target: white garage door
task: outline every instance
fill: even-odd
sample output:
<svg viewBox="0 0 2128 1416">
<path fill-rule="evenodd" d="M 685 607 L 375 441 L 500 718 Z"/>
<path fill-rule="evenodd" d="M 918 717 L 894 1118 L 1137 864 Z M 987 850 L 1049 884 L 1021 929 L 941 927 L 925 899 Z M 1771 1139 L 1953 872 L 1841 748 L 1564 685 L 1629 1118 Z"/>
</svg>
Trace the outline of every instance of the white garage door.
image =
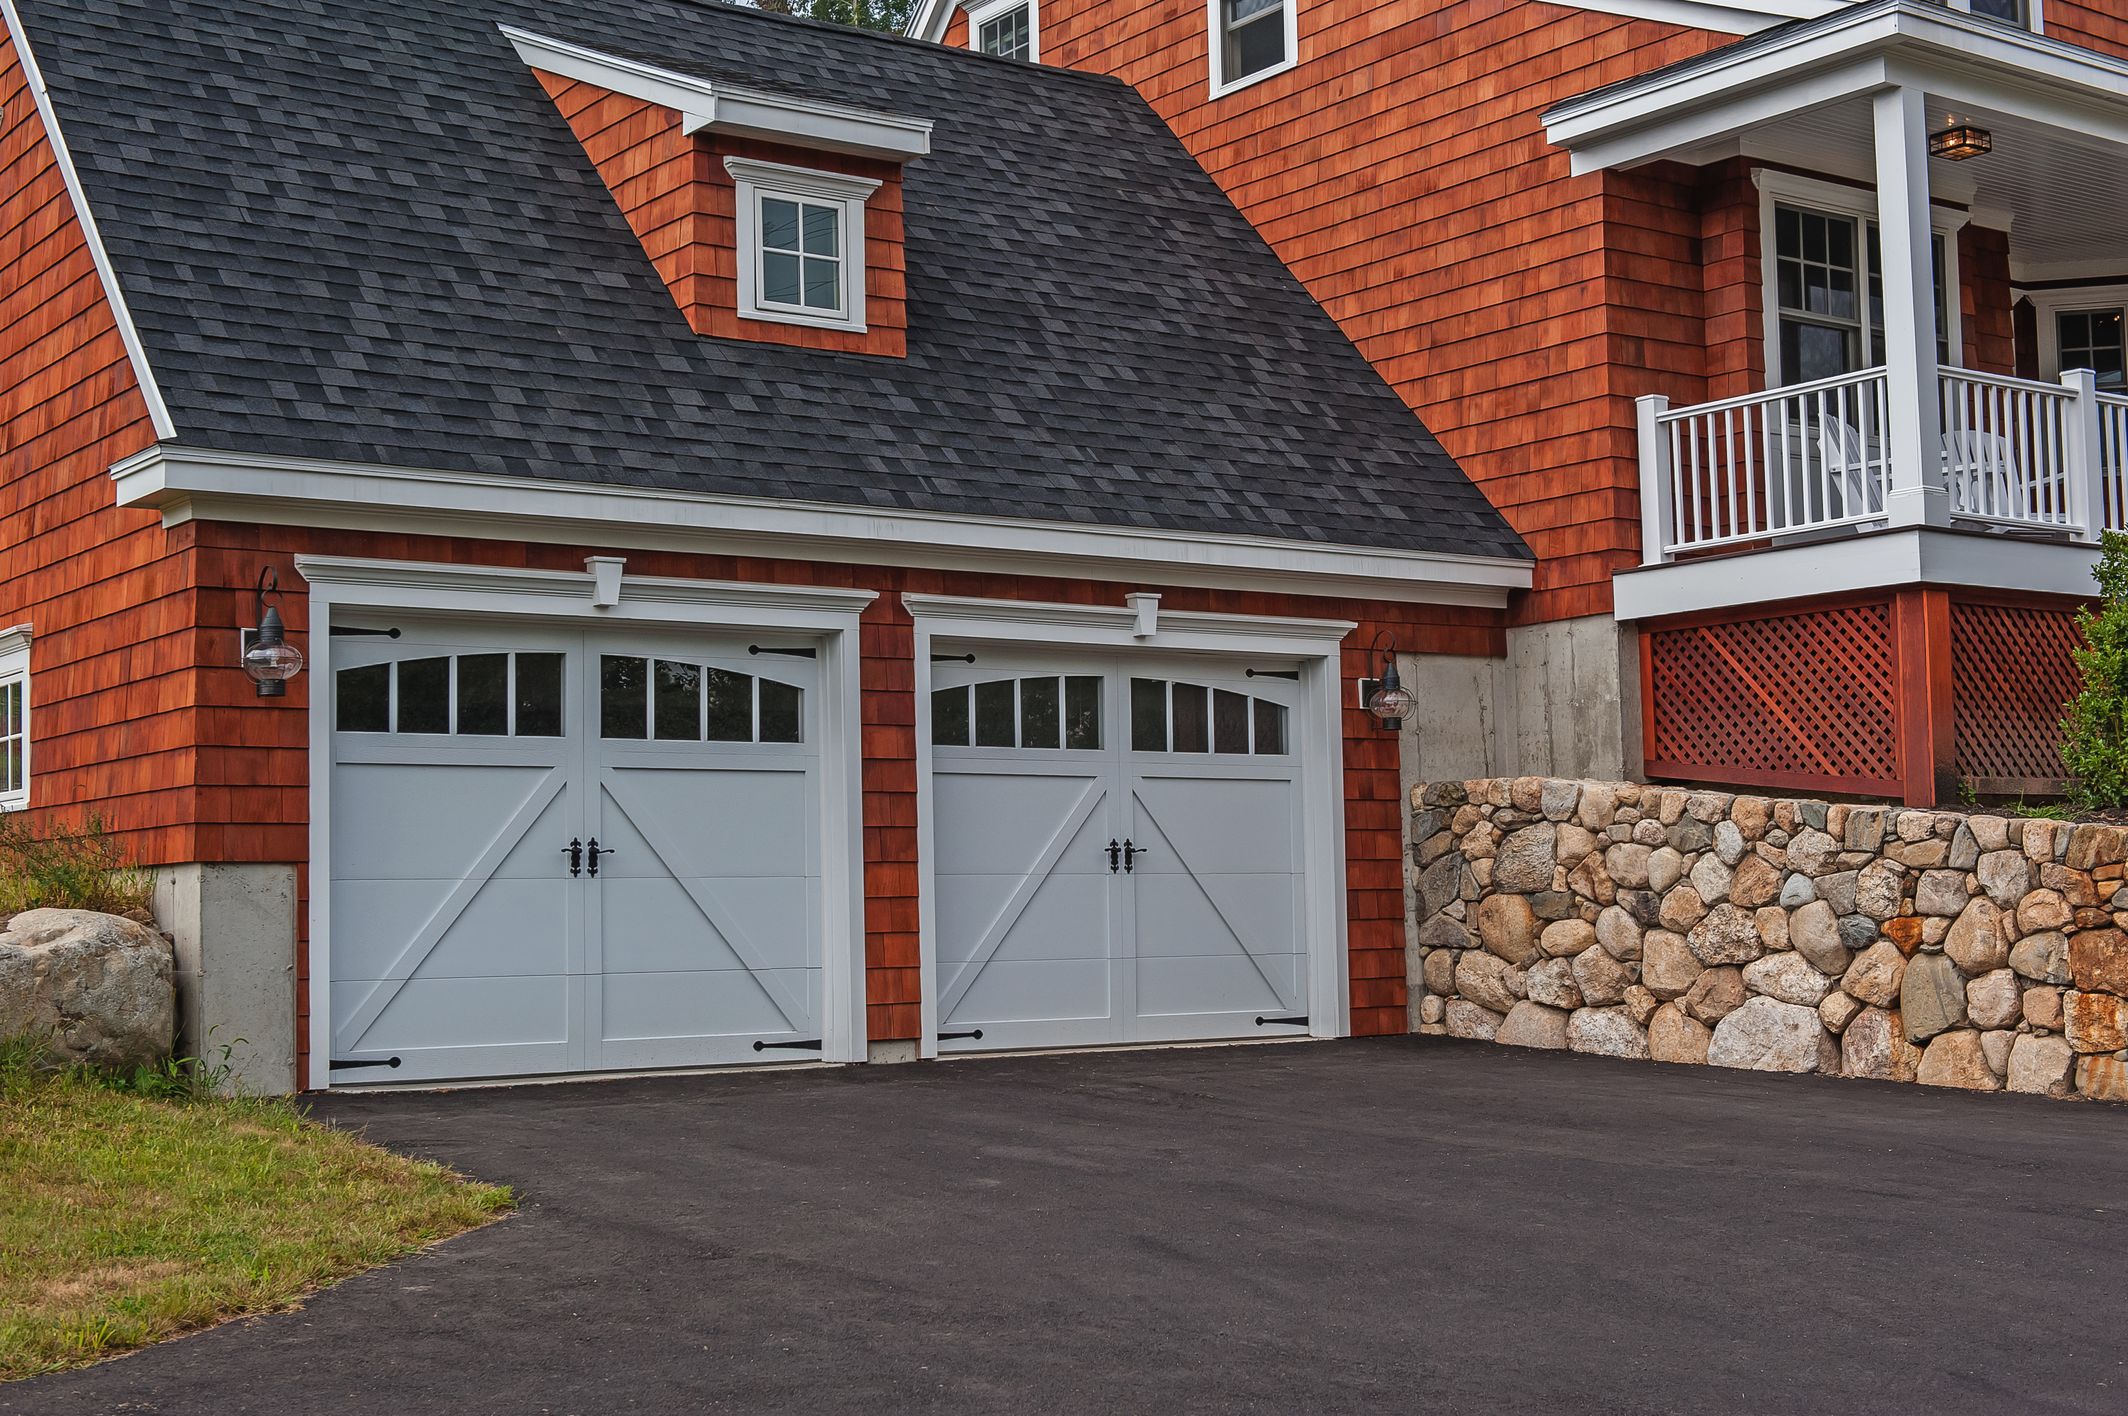
<svg viewBox="0 0 2128 1416">
<path fill-rule="evenodd" d="M 820 791 L 817 671 L 806 644 L 537 628 L 401 625 L 402 638 L 336 637 L 330 851 L 330 1036 L 335 1080 L 401 1080 L 802 1059 L 817 1056 L 821 1029 Z"/>
<path fill-rule="evenodd" d="M 944 1050 L 1299 1034 L 1307 1031 L 1307 955 L 1303 915 L 1298 686 L 1290 669 L 1212 661 L 1029 657 L 979 650 L 934 666 L 931 717 L 940 1047 Z"/>
</svg>

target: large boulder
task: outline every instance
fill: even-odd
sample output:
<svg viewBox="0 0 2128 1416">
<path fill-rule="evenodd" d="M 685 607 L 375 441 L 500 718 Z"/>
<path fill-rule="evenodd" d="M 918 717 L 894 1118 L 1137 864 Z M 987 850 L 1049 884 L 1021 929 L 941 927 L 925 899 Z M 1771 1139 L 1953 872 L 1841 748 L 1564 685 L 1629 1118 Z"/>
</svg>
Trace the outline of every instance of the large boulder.
<svg viewBox="0 0 2128 1416">
<path fill-rule="evenodd" d="M 48 1039 L 51 1052 L 59 1060 L 124 1071 L 161 1061 L 172 1053 L 175 1023 L 174 961 L 170 943 L 152 928 L 127 919 L 86 911 L 41 909 L 17 914 L 0 935 L 0 1038 Z"/>
<path fill-rule="evenodd" d="M 1784 1072 L 1836 1071 L 1838 1054 L 1830 1034 L 1825 1032 L 1815 1009 L 1760 996 L 1749 999 L 1715 1026 L 1707 1061 L 1718 1066 Z"/>
</svg>

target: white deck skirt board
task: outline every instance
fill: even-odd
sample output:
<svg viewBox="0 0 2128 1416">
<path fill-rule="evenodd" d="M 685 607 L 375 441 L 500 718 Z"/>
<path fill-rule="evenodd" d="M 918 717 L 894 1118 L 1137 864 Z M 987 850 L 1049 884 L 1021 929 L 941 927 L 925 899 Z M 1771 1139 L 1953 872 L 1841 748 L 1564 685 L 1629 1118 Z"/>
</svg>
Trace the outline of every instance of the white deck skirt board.
<svg viewBox="0 0 2128 1416">
<path fill-rule="evenodd" d="M 1909 530 L 1848 536 L 1767 550 L 1726 555 L 1620 572 L 1612 578 L 1616 619 L 1622 622 L 1698 611 L 1746 606 L 1785 599 L 1926 584 L 2076 596 L 2096 594 L 2091 572 L 2097 553 L 2094 547 L 1974 533 Z"/>
<path fill-rule="evenodd" d="M 1322 545 L 1267 537 L 1227 536 L 878 509 L 185 449 L 166 444 L 112 467 L 120 504 L 157 508 L 168 525 L 201 518 L 521 541 L 540 540 L 715 554 L 774 555 L 857 563 L 1134 580 L 1287 593 L 1495 607 L 1532 582 L 1531 562 L 1498 557 Z"/>
</svg>

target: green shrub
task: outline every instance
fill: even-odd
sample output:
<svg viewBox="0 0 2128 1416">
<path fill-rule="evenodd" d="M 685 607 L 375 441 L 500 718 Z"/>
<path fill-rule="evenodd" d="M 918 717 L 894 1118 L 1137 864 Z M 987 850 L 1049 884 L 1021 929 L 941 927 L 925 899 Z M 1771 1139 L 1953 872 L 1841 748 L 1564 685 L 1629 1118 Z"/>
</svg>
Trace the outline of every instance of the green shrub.
<svg viewBox="0 0 2128 1416">
<path fill-rule="evenodd" d="M 2098 608 L 2080 610 L 2076 622 L 2084 643 L 2073 654 L 2083 685 L 2070 704 L 2062 726 L 2061 758 L 2068 773 L 2076 780 L 2075 794 L 2081 803 L 2096 808 L 2128 807 L 2128 535 L 2109 531 L 2102 536 L 2101 556 L 2093 572 L 2101 593 Z"/>
<path fill-rule="evenodd" d="M 91 814 L 75 827 L 56 822 L 34 826 L 21 813 L 0 813 L 0 919 L 35 908 L 80 909 L 150 921 L 153 875 L 130 864 L 100 818 Z"/>
</svg>

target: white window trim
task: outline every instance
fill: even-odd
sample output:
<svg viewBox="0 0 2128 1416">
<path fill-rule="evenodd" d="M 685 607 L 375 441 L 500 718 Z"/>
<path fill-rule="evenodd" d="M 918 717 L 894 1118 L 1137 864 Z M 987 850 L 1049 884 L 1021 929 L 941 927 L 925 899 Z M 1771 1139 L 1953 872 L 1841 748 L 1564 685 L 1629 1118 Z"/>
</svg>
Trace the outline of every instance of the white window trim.
<svg viewBox="0 0 2128 1416">
<path fill-rule="evenodd" d="M 1850 186 L 1768 168 L 1755 168 L 1752 178 L 1760 193 L 1759 246 L 1762 286 L 1763 335 L 1768 387 L 1774 387 L 1779 368 L 1779 333 L 1778 274 L 1775 256 L 1775 207 L 1781 203 L 1875 222 L 1878 217 L 1874 188 Z M 1956 234 L 1971 220 L 1968 211 L 1932 204 L 1931 230 L 1944 239 L 1944 262 L 1946 341 L 1955 365 L 1962 365 L 1964 350 L 1962 322 L 1962 282 Z M 1866 285 L 1866 244 L 1856 255 Z M 1861 322 L 1867 328 L 1866 300 Z"/>
<path fill-rule="evenodd" d="M 2037 326 L 2039 369 L 2042 378 L 2055 379 L 2061 375 L 2058 316 L 2064 313 L 2092 310 L 2128 310 L 2128 283 L 2064 288 L 2022 292 L 2034 308 Z"/>
<path fill-rule="evenodd" d="M 2035 34 L 2045 34 L 2043 0 L 2024 0 L 2027 11 L 2028 31 Z M 1944 0 L 1949 9 L 1968 14 L 1974 13 L 1970 0 Z"/>
<path fill-rule="evenodd" d="M 1351 1031 L 1344 821 L 1345 786 L 1340 701 L 1341 648 L 1356 626 L 1348 621 L 1156 610 L 1151 633 L 1144 633 L 1146 612 L 1135 594 L 1123 606 L 1074 605 L 906 593 L 900 597 L 915 630 L 919 940 L 922 975 L 919 1055 L 938 1056 L 938 940 L 933 763 L 930 720 L 933 644 L 945 640 L 958 653 L 975 644 L 1021 649 L 1040 648 L 1286 658 L 1301 662 L 1300 692 L 1291 739 L 1301 759 L 1304 900 L 1310 1036 L 1342 1037 Z"/>
<path fill-rule="evenodd" d="M 20 685 L 22 722 L 22 781 L 18 789 L 0 791 L 0 811 L 24 809 L 28 807 L 32 778 L 31 745 L 32 741 L 30 663 L 31 628 L 27 624 L 0 630 L 0 686 Z"/>
<path fill-rule="evenodd" d="M 737 227 L 738 313 L 742 318 L 856 332 L 865 332 L 865 200 L 881 185 L 879 180 L 727 156 L 724 166 L 735 182 Z M 842 310 L 834 313 L 766 302 L 759 298 L 761 254 L 760 203 L 770 197 L 830 204 L 841 208 L 840 250 Z"/>
<path fill-rule="evenodd" d="M 1285 57 L 1282 62 L 1231 81 L 1223 77 L 1224 53 L 1223 0 L 1207 0 L 1209 97 L 1217 98 L 1237 91 L 1291 70 L 1298 62 L 1297 11 L 1300 0 L 1281 0 L 1285 47 Z"/>
<path fill-rule="evenodd" d="M 1028 19 L 1028 51 L 1025 62 L 1038 62 L 1040 57 L 1038 5 L 1035 0 L 985 0 L 985 2 L 967 7 L 968 29 L 968 48 L 981 53 L 979 38 L 981 26 L 985 23 L 1018 8 L 1025 8 Z"/>
</svg>

